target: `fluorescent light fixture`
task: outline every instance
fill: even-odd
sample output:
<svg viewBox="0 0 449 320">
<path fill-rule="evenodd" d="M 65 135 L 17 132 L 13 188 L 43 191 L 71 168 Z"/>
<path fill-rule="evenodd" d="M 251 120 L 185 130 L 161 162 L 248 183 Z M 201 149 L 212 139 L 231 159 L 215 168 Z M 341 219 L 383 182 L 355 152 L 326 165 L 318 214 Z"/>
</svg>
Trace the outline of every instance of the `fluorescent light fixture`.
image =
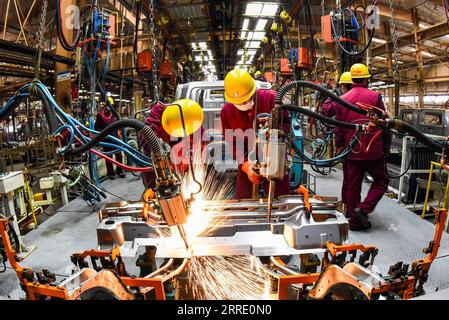
<svg viewBox="0 0 449 320">
<path fill-rule="evenodd" d="M 385 44 L 387 42 L 385 40 L 377 38 L 374 37 L 372 40 L 373 42 Z"/>
<path fill-rule="evenodd" d="M 375 56 L 377 57 L 373 57 L 375 58 L 383 60 L 387 60 L 387 58 L 380 56 Z"/>
<path fill-rule="evenodd" d="M 197 44 L 195 43 L 192 43 L 191 45 L 193 50 L 194 48 L 194 51 L 197 47 Z"/>
<path fill-rule="evenodd" d="M 250 19 L 244 19 L 243 26 L 242 25 L 242 30 L 248 30 L 249 20 Z"/>
<path fill-rule="evenodd" d="M 211 50 L 208 49 L 207 51 L 209 56 L 212 57 L 212 53 Z"/>
<path fill-rule="evenodd" d="M 200 48 L 206 50 L 207 49 L 207 45 L 206 42 L 200 42 L 199 45 Z"/>
<path fill-rule="evenodd" d="M 274 16 L 276 13 L 278 9 L 278 5 L 276 4 L 264 4 L 261 14 L 261 15 L 266 16 Z"/>
<path fill-rule="evenodd" d="M 247 5 L 245 14 L 247 15 L 251 15 L 255 16 L 260 15 L 263 7 L 263 4 L 259 3 L 248 3 Z"/>
<path fill-rule="evenodd" d="M 247 32 L 242 32 L 241 35 L 241 39 L 245 39 L 247 34 Z"/>
<path fill-rule="evenodd" d="M 195 56 L 195 61 L 200 61 L 203 59 L 199 56 Z"/>
<path fill-rule="evenodd" d="M 435 55 L 425 51 L 422 51 L 422 54 L 427 57 L 435 57 Z"/>
<path fill-rule="evenodd" d="M 250 48 L 259 48 L 260 46 L 261 41 L 251 41 Z"/>
<path fill-rule="evenodd" d="M 252 40 L 262 40 L 265 36 L 265 32 L 254 32 L 252 35 Z"/>
<path fill-rule="evenodd" d="M 259 19 L 255 28 L 256 31 L 261 31 L 265 30 L 266 25 L 268 21 L 267 19 Z"/>
</svg>

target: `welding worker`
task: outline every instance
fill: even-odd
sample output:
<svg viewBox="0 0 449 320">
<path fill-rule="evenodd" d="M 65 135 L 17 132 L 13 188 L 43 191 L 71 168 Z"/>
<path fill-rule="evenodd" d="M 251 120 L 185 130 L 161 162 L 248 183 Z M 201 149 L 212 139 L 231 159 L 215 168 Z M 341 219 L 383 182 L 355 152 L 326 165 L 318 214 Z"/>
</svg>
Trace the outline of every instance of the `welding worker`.
<svg viewBox="0 0 449 320">
<path fill-rule="evenodd" d="M 225 140 L 232 147 L 233 157 L 238 163 L 238 168 L 235 197 L 238 199 L 248 199 L 252 198 L 253 185 L 263 183 L 265 193 L 268 194 L 269 188 L 269 182 L 262 180 L 258 172 L 254 169 L 248 158 L 249 154 L 254 145 L 248 139 L 254 137 L 254 131 L 245 131 L 254 129 L 254 122 L 256 118 L 256 108 L 258 116 L 263 113 L 269 114 L 274 107 L 275 103 L 276 93 L 271 90 L 267 90 L 257 89 L 255 81 L 248 72 L 240 69 L 235 69 L 226 75 L 224 83 L 226 102 L 221 111 L 221 117 L 222 129 Z M 276 183 L 275 190 L 275 197 L 282 195 L 286 195 L 290 193 L 289 175 L 287 173 L 283 180 Z M 283 130 L 288 133 L 290 129 L 290 120 L 288 112 L 284 112 L 284 117 Z M 237 145 L 243 146 L 243 150 L 238 150 Z"/>
<path fill-rule="evenodd" d="M 338 91 L 339 96 L 343 95 L 349 92 L 352 88 L 353 83 L 350 70 L 346 72 L 342 73 L 340 77 L 339 82 L 340 87 Z M 337 205 L 337 209 L 341 212 L 346 213 L 347 204 L 347 200 L 346 193 L 347 189 L 345 177 L 348 175 L 344 173 L 346 169 L 346 162 L 343 162 L 343 182 L 341 192 L 341 202 Z M 337 104 L 332 101 L 329 97 L 323 104 L 321 113 L 328 117 L 335 117 L 337 110 Z M 335 131 L 337 132 L 342 129 L 335 127 Z M 341 149 L 337 150 L 337 154 L 343 150 Z"/>
<path fill-rule="evenodd" d="M 344 174 L 344 186 L 346 193 L 347 210 L 349 218 L 349 226 L 351 231 L 366 230 L 372 226 L 367 217 L 375 208 L 387 189 L 389 181 L 385 172 L 385 155 L 391 142 L 391 135 L 385 130 L 378 139 L 371 141 L 379 129 L 376 129 L 372 129 L 367 133 L 361 136 L 360 143 L 353 148 L 352 153 L 346 160 Z M 352 89 L 341 97 L 343 99 L 355 105 L 361 103 L 373 106 L 381 110 L 385 110 L 381 95 L 377 92 L 367 89 L 371 75 L 366 65 L 358 63 L 351 67 L 351 77 L 353 82 Z M 336 109 L 335 119 L 351 123 L 366 123 L 370 121 L 369 117 L 350 110 L 342 106 L 335 102 L 331 102 Z M 355 130 L 339 128 L 335 133 L 336 137 L 336 147 L 341 150 L 347 146 L 356 134 Z M 373 178 L 373 182 L 369 190 L 365 199 L 361 202 L 361 192 L 363 179 L 366 172 Z M 368 145 L 372 141 L 369 150 Z"/>
<path fill-rule="evenodd" d="M 188 99 L 182 99 L 170 104 L 165 104 L 158 102 L 152 106 L 148 115 L 145 121 L 163 142 L 170 145 L 173 149 L 177 151 L 177 155 L 172 155 L 179 158 L 176 161 L 176 170 L 180 173 L 188 172 L 189 164 L 188 154 L 184 152 L 187 148 L 187 143 L 190 143 L 191 150 L 195 151 L 202 148 L 202 136 L 204 132 L 202 125 L 204 117 L 203 111 L 200 105 L 195 101 Z M 155 176 L 151 173 L 142 176 L 144 184 L 147 188 L 155 185 Z M 151 150 L 147 144 L 147 142 L 141 135 L 140 139 L 143 150 L 147 155 L 151 155 Z M 190 136 L 190 141 L 186 141 L 184 135 L 181 114 L 178 106 L 182 107 L 185 127 L 187 136 Z M 200 130 L 198 138 L 194 138 L 194 134 Z"/>
<path fill-rule="evenodd" d="M 112 114 L 108 106 L 102 105 L 99 110 L 94 126 L 95 130 L 100 131 L 104 129 L 109 125 L 119 120 Z M 113 162 L 106 161 L 107 173 L 110 180 L 115 180 L 117 174 L 121 178 L 125 178 L 126 174 L 120 166 L 117 166 L 116 170 L 114 170 Z M 123 157 L 121 152 L 117 152 L 119 153 L 115 153 L 115 160 L 120 163 L 123 163 Z M 104 152 L 109 152 L 114 150 L 115 148 L 103 147 Z M 110 134 L 115 137 L 118 137 L 118 130 Z M 113 157 L 111 154 L 111 158 Z"/>
</svg>

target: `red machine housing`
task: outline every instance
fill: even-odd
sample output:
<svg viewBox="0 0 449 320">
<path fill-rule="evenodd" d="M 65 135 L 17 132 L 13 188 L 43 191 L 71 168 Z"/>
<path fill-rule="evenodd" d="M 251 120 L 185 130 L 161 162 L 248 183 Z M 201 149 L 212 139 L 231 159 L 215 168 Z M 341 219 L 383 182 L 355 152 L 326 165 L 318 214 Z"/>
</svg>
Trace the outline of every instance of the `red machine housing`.
<svg viewBox="0 0 449 320">
<path fill-rule="evenodd" d="M 293 74 L 293 70 L 291 65 L 289 59 L 285 58 L 281 58 L 279 61 L 280 65 L 280 73 L 283 75 L 291 75 Z"/>
<path fill-rule="evenodd" d="M 137 66 L 139 71 L 143 72 L 147 72 L 152 70 L 152 66 L 153 60 L 152 54 L 149 50 L 145 50 L 137 54 Z"/>
<path fill-rule="evenodd" d="M 171 62 L 166 60 L 160 64 L 159 69 L 160 78 L 163 79 L 169 79 L 173 77 L 173 66 Z"/>
</svg>

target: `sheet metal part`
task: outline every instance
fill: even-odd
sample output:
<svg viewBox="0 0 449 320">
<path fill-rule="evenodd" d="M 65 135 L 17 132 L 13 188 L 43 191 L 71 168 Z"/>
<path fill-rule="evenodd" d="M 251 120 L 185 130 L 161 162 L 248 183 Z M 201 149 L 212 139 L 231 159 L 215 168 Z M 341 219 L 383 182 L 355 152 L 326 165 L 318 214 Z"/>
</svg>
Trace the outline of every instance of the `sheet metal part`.
<svg viewBox="0 0 449 320">
<path fill-rule="evenodd" d="M 126 205 L 114 208 L 110 206 L 103 210 L 102 215 L 110 217 L 102 221 L 97 229 L 98 243 L 101 249 L 109 249 L 116 245 L 120 247 L 122 256 L 135 256 L 139 247 L 144 246 L 152 246 L 157 248 L 156 257 L 167 258 L 184 258 L 194 256 L 252 255 L 257 256 L 290 255 L 325 252 L 324 245 L 327 240 L 339 244 L 347 244 L 348 236 L 348 223 L 345 217 L 340 213 L 335 211 L 335 206 L 313 199 L 314 212 L 308 218 L 305 212 L 302 197 L 298 196 L 284 196 L 273 202 L 272 222 L 266 222 L 267 201 L 225 201 L 218 206 L 211 203 L 209 207 L 205 206 L 205 212 L 209 211 L 214 213 L 210 222 L 210 227 L 190 242 L 188 251 L 183 245 L 180 237 L 165 224 L 161 222 L 151 222 L 139 221 L 133 216 L 133 212 L 139 212 L 140 204 Z M 126 211 L 126 216 L 120 213 Z"/>
</svg>

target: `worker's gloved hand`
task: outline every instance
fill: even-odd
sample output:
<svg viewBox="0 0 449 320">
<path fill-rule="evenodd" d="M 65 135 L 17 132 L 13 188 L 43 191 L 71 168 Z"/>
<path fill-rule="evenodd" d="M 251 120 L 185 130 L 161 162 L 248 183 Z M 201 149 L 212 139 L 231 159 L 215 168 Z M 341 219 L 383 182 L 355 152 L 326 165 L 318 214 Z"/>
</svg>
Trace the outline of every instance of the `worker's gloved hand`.
<svg viewBox="0 0 449 320">
<path fill-rule="evenodd" d="M 253 169 L 253 165 L 248 161 L 246 161 L 242 166 L 242 170 L 247 174 L 248 178 L 252 183 L 257 185 L 262 183 L 260 175 Z"/>
</svg>

